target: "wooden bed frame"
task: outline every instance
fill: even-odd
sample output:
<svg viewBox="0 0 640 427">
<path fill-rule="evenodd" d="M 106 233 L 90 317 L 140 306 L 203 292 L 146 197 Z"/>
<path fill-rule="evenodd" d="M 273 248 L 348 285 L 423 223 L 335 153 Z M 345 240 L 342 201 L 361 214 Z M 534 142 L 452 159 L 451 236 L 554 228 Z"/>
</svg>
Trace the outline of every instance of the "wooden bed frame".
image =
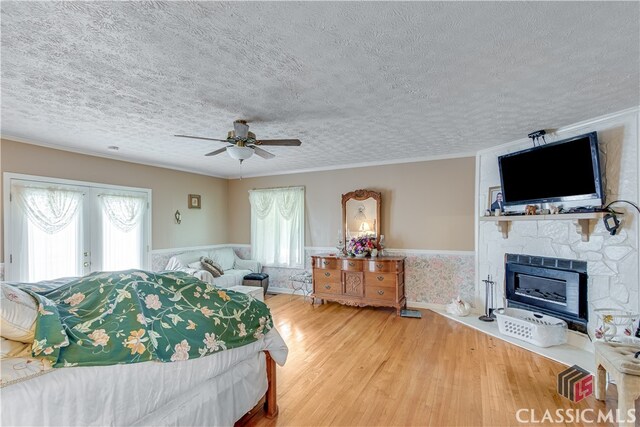
<svg viewBox="0 0 640 427">
<path fill-rule="evenodd" d="M 266 358 L 266 370 L 268 387 L 265 394 L 255 406 L 234 424 L 234 426 L 243 426 L 251 419 L 261 411 L 264 410 L 266 418 L 271 419 L 277 416 L 278 413 L 276 385 L 276 363 L 270 355 L 269 351 L 264 351 Z"/>
</svg>

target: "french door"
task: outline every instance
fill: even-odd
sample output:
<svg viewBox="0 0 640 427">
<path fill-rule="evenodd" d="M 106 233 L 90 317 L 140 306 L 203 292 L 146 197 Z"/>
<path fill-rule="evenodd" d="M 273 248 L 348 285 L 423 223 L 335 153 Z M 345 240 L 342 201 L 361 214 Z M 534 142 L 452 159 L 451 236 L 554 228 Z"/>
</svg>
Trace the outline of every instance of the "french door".
<svg viewBox="0 0 640 427">
<path fill-rule="evenodd" d="M 9 178 L 9 203 L 5 207 L 6 225 L 5 260 L 6 280 L 31 282 L 65 277 L 85 275 L 93 271 L 114 271 L 132 268 L 149 268 L 150 228 L 150 190 L 57 180 L 48 181 L 44 178 Z"/>
</svg>

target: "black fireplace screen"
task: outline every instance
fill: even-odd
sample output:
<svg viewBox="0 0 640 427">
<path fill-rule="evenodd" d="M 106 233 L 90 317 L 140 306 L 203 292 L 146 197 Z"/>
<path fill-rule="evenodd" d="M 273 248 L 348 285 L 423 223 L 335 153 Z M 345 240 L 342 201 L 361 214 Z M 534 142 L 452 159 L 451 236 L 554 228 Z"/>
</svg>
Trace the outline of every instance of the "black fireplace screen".
<svg viewBox="0 0 640 427">
<path fill-rule="evenodd" d="M 516 294 L 536 299 L 566 306 L 567 298 L 566 281 L 543 277 L 535 276 L 516 272 L 515 277 L 514 290 Z"/>
<path fill-rule="evenodd" d="M 509 307 L 521 308 L 561 318 L 569 322 L 570 329 L 573 323 L 579 323 L 583 329 L 588 320 L 587 297 L 587 265 L 584 261 L 539 257 L 517 254 L 506 254 L 505 296 Z"/>
</svg>

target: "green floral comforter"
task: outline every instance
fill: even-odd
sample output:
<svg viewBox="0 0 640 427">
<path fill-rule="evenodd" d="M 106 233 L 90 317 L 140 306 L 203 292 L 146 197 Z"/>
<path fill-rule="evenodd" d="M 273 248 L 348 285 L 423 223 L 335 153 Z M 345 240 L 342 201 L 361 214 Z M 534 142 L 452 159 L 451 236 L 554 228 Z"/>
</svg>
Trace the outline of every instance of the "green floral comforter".
<svg viewBox="0 0 640 427">
<path fill-rule="evenodd" d="M 49 359 L 55 367 L 123 364 L 155 360 L 166 362 L 186 360 L 245 345 L 262 337 L 272 326 L 272 320 L 268 306 L 250 296 L 215 287 L 185 273 L 177 272 L 154 273 L 140 270 L 130 270 L 119 272 L 99 272 L 75 279 L 52 290 L 45 290 L 37 285 L 17 284 L 39 301 L 39 313 L 36 322 L 35 340 L 32 349 L 32 355 Z"/>
</svg>

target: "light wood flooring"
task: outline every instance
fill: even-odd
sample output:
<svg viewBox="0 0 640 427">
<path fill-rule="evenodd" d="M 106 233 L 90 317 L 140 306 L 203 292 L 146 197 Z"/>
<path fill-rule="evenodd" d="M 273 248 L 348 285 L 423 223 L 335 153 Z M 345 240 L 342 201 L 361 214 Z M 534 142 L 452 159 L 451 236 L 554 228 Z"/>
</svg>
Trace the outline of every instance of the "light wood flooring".
<svg viewBox="0 0 640 427">
<path fill-rule="evenodd" d="M 615 386 L 610 386 L 606 403 L 597 402 L 593 396 L 575 404 L 556 394 L 556 375 L 567 367 L 448 319 L 428 310 L 422 310 L 422 319 L 396 317 L 395 310 L 380 308 L 354 308 L 333 303 L 312 306 L 300 297 L 277 295 L 267 297 L 277 327 L 290 349 L 287 365 L 277 369 L 279 415 L 271 421 L 259 414 L 248 423 L 253 426 L 499 426 L 518 425 L 515 412 L 522 408 L 532 408 L 539 420 L 546 410 L 554 411 L 558 408 L 607 410 L 616 408 Z"/>
</svg>

